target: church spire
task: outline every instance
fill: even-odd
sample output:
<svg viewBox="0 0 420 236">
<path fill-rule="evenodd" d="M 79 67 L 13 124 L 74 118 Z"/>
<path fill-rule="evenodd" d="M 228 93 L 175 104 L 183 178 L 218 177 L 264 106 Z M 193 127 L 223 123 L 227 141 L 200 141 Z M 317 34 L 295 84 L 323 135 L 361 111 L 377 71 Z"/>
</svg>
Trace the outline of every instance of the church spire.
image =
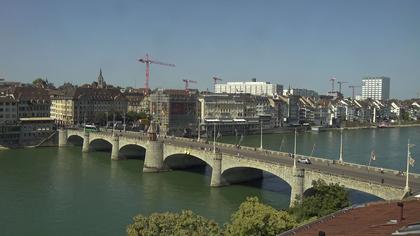
<svg viewBox="0 0 420 236">
<path fill-rule="evenodd" d="M 98 78 L 98 88 L 105 88 L 106 86 L 102 73 L 102 69 L 100 67 L 100 70 Z"/>
</svg>

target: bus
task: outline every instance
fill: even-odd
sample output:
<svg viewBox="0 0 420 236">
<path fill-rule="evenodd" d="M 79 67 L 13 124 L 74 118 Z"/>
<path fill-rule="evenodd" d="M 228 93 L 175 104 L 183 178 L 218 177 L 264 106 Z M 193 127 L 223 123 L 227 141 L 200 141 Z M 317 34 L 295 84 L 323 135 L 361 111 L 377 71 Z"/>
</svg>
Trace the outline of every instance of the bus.
<svg viewBox="0 0 420 236">
<path fill-rule="evenodd" d="M 94 125 L 88 125 L 88 124 L 84 126 L 84 130 L 90 132 L 97 132 L 100 130 Z"/>
</svg>

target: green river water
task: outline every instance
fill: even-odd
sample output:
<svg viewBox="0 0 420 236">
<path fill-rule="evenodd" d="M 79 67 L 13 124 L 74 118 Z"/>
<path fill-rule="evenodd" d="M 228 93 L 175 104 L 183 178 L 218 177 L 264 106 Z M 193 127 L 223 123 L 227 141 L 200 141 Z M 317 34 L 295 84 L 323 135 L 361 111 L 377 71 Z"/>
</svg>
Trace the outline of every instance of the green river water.
<svg viewBox="0 0 420 236">
<path fill-rule="evenodd" d="M 131 222 L 131 217 L 138 213 L 149 214 L 153 212 L 176 211 L 191 209 L 197 213 L 221 223 L 226 222 L 242 201 L 248 196 L 258 196 L 263 202 L 279 209 L 289 206 L 290 187 L 277 177 L 267 175 L 265 179 L 244 184 L 210 189 L 210 169 L 206 167 L 158 173 L 142 173 L 143 162 L 142 158 L 117 161 L 110 161 L 110 152 L 91 152 L 83 155 L 80 147 L 67 147 L 65 148 L 49 148 L 0 150 L 0 235 L 125 235 L 125 226 Z M 372 149 L 376 151 L 377 159 L 373 165 L 402 170 L 405 166 L 406 144 L 409 137 L 417 146 L 413 148 L 414 157 L 420 145 L 420 128 L 393 128 L 395 129 L 356 130 L 344 132 L 344 160 L 362 164 L 367 164 Z M 298 153 L 309 154 L 313 151 L 314 156 L 338 159 L 339 132 L 322 132 L 298 134 Z M 275 150 L 292 151 L 293 134 L 264 135 L 263 143 L 265 147 Z M 352 190 L 351 199 L 353 203 L 372 201 L 378 198 Z M 259 146 L 260 139 L 258 135 L 244 137 L 242 145 Z M 222 137 L 221 141 L 235 143 L 235 137 Z M 412 171 L 420 173 L 420 166 L 417 162 Z"/>
</svg>

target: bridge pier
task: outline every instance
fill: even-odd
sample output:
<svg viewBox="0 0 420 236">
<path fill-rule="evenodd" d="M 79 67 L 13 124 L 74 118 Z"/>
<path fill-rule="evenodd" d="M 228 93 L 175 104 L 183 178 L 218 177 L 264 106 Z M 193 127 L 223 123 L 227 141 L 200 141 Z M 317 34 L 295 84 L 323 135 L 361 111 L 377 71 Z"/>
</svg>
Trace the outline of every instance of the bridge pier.
<svg viewBox="0 0 420 236">
<path fill-rule="evenodd" d="M 164 158 L 163 153 L 163 142 L 161 141 L 148 141 L 148 147 L 146 152 L 143 170 L 143 172 L 158 172 L 163 170 L 164 169 L 163 158 Z"/>
<path fill-rule="evenodd" d="M 210 186 L 214 187 L 218 187 L 222 186 L 221 173 L 222 157 L 222 153 L 215 153 L 215 155 L 213 158 L 212 173 L 211 177 L 211 181 Z"/>
<path fill-rule="evenodd" d="M 59 147 L 63 147 L 67 145 L 67 129 L 62 129 L 61 127 L 58 131 L 59 136 L 58 139 L 58 145 Z"/>
<path fill-rule="evenodd" d="M 117 135 L 112 137 L 112 145 L 111 160 L 118 160 L 119 158 L 118 159 L 119 153 L 119 136 Z"/>
<path fill-rule="evenodd" d="M 303 169 L 293 168 L 293 179 L 291 189 L 290 208 L 296 205 L 297 204 L 301 203 L 303 197 L 304 189 L 304 183 L 305 173 L 305 169 Z"/>
<path fill-rule="evenodd" d="M 82 152 L 89 152 L 89 133 L 87 132 L 86 131 L 83 135 L 83 141 Z"/>
</svg>

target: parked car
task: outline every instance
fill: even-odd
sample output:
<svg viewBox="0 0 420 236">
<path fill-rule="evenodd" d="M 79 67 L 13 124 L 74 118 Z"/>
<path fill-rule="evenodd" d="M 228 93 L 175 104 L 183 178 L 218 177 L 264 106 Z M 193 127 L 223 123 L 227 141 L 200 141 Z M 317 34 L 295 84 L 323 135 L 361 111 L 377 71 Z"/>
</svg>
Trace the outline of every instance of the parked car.
<svg viewBox="0 0 420 236">
<path fill-rule="evenodd" d="M 299 161 L 297 162 L 304 164 L 311 164 L 311 161 L 307 158 L 301 158 L 297 160 Z"/>
</svg>

